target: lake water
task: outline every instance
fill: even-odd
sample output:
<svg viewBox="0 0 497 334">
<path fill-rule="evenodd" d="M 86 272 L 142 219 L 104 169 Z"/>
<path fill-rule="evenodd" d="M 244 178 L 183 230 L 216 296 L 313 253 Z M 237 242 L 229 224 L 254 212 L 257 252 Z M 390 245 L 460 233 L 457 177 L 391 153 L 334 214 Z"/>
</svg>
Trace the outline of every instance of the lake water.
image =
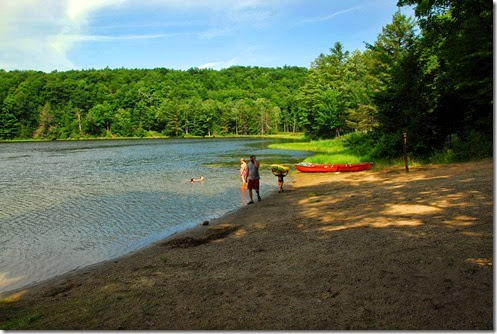
<svg viewBox="0 0 497 334">
<path fill-rule="evenodd" d="M 177 232 L 197 225 L 245 205 L 248 200 L 248 192 L 240 189 L 239 158 L 255 154 L 261 163 L 261 193 L 263 197 L 276 190 L 277 181 L 268 168 L 271 163 L 294 163 L 306 157 L 308 153 L 267 149 L 270 139 L 149 139 L 143 140 L 128 140 L 65 142 L 0 143 L 0 293 L 20 288 L 31 283 L 42 281 L 68 271 L 123 255 L 143 247 Z M 205 176 L 205 181 L 191 184 L 189 178 Z"/>
</svg>

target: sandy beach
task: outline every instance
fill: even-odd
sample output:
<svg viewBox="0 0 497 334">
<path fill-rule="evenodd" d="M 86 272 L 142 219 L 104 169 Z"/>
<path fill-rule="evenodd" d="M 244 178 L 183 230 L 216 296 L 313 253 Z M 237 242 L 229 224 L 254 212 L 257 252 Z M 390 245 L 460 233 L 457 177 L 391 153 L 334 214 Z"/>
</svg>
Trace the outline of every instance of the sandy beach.
<svg viewBox="0 0 497 334">
<path fill-rule="evenodd" d="M 0 303 L 0 329 L 160 329 L 277 330 L 442 329 L 493 330 L 493 160 L 484 160 L 479 162 L 411 168 L 409 174 L 399 167 L 355 173 L 303 174 L 295 172 L 293 182 L 285 185 L 286 192 L 273 195 L 202 226 L 176 235 L 125 257 L 68 273 L 39 285 L 5 296 Z"/>
</svg>

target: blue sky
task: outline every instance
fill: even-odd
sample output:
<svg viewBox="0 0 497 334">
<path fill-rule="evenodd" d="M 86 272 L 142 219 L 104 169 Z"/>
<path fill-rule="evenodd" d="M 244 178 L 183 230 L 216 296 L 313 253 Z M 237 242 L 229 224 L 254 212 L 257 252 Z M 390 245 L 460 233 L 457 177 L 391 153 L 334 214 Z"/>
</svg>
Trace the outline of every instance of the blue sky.
<svg viewBox="0 0 497 334">
<path fill-rule="evenodd" d="M 310 63 L 321 53 L 327 53 L 336 41 L 341 41 L 347 51 L 364 50 L 364 42 L 373 43 L 384 25 L 388 24 L 397 8 L 397 0 L 17 0 L 0 2 L 0 67 L 6 70 L 29 69 L 45 71 L 96 68 L 152 68 L 161 67 L 185 70 L 192 67 L 221 69 L 234 65 L 276 67 L 287 65 L 309 67 Z M 413 16 L 412 8 L 402 8 L 402 12 Z"/>
</svg>

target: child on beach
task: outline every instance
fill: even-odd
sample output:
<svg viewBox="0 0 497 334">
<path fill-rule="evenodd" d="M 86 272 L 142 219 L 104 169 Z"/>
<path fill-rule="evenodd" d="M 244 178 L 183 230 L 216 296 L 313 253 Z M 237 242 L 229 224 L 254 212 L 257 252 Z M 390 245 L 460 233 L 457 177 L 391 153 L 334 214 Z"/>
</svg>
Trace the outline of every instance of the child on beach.
<svg viewBox="0 0 497 334">
<path fill-rule="evenodd" d="M 278 171 L 278 172 L 273 171 L 273 174 L 278 177 L 278 182 L 279 190 L 278 192 L 280 193 L 284 191 L 283 189 L 284 177 L 288 174 L 288 170 L 287 172 Z"/>
<path fill-rule="evenodd" d="M 248 169 L 246 161 L 244 158 L 241 158 L 240 163 L 240 175 L 242 182 L 242 186 L 246 185 L 247 183 Z"/>
</svg>

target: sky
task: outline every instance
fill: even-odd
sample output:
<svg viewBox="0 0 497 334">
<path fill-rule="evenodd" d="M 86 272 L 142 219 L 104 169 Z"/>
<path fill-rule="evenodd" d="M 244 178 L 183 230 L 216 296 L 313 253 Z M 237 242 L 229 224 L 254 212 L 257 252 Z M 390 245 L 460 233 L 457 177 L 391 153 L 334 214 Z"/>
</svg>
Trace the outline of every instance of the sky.
<svg viewBox="0 0 497 334">
<path fill-rule="evenodd" d="M 396 0 L 17 0 L 13 1 L 1 0 L 0 5 L 0 69 L 13 70 L 63 71 L 76 69 L 127 68 L 166 68 L 184 70 L 194 67 L 220 69 L 236 65 L 269 67 L 296 66 L 309 67 L 312 61 L 322 53 L 329 53 L 329 49 L 337 42 L 341 42 L 348 51 L 365 50 L 365 42 L 374 43 L 383 26 L 391 22 L 393 14 L 397 11 Z M 400 11 L 413 17 L 412 8 L 404 8 Z"/>
</svg>

